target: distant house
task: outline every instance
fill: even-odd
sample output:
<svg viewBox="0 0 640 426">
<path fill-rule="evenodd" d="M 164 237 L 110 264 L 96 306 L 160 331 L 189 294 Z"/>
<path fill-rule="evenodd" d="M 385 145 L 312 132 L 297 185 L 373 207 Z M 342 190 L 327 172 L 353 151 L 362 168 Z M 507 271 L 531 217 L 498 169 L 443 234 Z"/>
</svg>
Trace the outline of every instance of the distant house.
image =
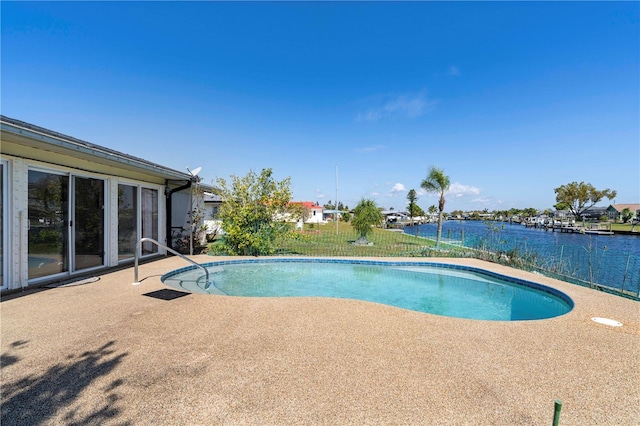
<svg viewBox="0 0 640 426">
<path fill-rule="evenodd" d="M 204 214 L 203 223 L 205 227 L 205 233 L 207 237 L 223 234 L 222 225 L 222 221 L 218 219 L 218 215 L 223 202 L 220 195 L 205 191 L 203 196 L 204 208 Z"/>
<path fill-rule="evenodd" d="M 632 220 L 636 220 L 640 219 L 640 204 L 611 204 L 606 210 L 608 217 L 612 220 L 621 220 L 622 213 L 625 209 L 629 209 L 632 215 Z"/>
<path fill-rule="evenodd" d="M 304 223 L 325 223 L 323 216 L 324 208 L 317 203 L 306 201 L 302 202 L 291 202 L 290 205 L 297 205 L 302 207 L 308 214 L 304 219 Z"/>
<path fill-rule="evenodd" d="M 0 274 L 0 290 L 9 290 L 61 280 L 133 261 L 136 253 L 142 258 L 155 256 L 166 253 L 163 248 L 148 242 L 137 247 L 137 242 L 144 237 L 149 237 L 165 245 L 171 245 L 171 238 L 175 229 L 189 229 L 190 212 L 194 209 L 197 197 L 191 197 L 191 192 L 198 180 L 196 176 L 179 171 L 25 122 L 0 115 L 0 179 L 1 187 L 0 232 L 2 263 Z"/>
<path fill-rule="evenodd" d="M 217 218 L 219 210 L 222 205 L 222 196 L 208 192 L 204 192 L 204 204 L 205 212 L 204 216 L 205 220 L 211 220 Z"/>
<path fill-rule="evenodd" d="M 593 206 L 583 211 L 581 216 L 582 220 L 589 221 L 597 221 L 603 216 L 607 216 L 607 207 L 602 207 Z"/>
</svg>

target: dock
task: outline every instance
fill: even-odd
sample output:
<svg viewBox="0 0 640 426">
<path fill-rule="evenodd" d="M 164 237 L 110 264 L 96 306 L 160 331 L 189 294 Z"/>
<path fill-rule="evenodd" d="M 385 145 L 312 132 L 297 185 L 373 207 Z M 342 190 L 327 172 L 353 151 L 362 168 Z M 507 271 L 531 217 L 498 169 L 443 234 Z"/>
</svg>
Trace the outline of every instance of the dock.
<svg viewBox="0 0 640 426">
<path fill-rule="evenodd" d="M 610 224 L 590 224 L 590 226 L 581 226 L 573 224 L 547 224 L 545 230 L 551 229 L 552 233 L 558 230 L 559 232 L 576 233 L 584 234 L 607 235 L 615 235 L 611 228 Z"/>
</svg>

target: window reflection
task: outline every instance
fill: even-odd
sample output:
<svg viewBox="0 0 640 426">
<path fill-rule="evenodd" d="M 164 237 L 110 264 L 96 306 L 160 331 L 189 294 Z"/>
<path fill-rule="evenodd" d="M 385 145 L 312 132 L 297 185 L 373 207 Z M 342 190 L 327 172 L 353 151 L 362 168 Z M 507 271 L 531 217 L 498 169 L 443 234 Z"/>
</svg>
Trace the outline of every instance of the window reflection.
<svg viewBox="0 0 640 426">
<path fill-rule="evenodd" d="M 29 223 L 28 238 L 28 279 L 45 276 L 68 271 L 68 176 L 30 170 L 28 176 L 28 219 Z"/>
</svg>

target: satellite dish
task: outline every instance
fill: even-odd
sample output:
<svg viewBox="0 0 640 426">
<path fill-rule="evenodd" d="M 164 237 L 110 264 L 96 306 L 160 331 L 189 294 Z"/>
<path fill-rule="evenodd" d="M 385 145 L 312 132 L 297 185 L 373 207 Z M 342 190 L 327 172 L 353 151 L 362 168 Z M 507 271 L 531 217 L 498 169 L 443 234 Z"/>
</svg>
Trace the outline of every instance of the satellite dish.
<svg viewBox="0 0 640 426">
<path fill-rule="evenodd" d="M 202 167 L 198 167 L 192 171 L 187 167 L 187 169 L 192 176 L 197 176 L 198 174 L 202 169 Z"/>
</svg>

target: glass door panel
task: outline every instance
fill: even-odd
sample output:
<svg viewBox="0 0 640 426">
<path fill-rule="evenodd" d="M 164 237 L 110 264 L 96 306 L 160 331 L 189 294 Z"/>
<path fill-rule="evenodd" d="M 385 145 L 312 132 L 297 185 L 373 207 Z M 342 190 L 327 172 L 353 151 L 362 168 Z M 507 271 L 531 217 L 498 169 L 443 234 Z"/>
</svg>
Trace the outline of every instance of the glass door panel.
<svg viewBox="0 0 640 426">
<path fill-rule="evenodd" d="M 28 238 L 28 279 L 69 271 L 68 244 L 68 227 L 69 223 L 68 206 L 68 176 L 31 170 L 28 173 L 28 219 L 29 223 Z"/>
<path fill-rule="evenodd" d="M 136 243 L 138 239 L 137 235 L 138 201 L 138 188 L 134 186 L 119 184 L 118 187 L 118 260 L 130 259 L 134 257 Z"/>
<path fill-rule="evenodd" d="M 105 221 L 104 202 L 104 180 L 98 179 L 74 177 L 74 212 L 75 220 L 73 224 L 74 244 L 74 271 L 104 265 L 104 225 Z"/>
<path fill-rule="evenodd" d="M 142 237 L 151 238 L 157 241 L 158 239 L 158 191 L 156 190 L 146 188 L 142 188 L 141 192 L 142 226 Z M 158 246 L 148 242 L 142 243 L 142 255 L 146 255 L 156 253 L 158 252 Z"/>
</svg>

